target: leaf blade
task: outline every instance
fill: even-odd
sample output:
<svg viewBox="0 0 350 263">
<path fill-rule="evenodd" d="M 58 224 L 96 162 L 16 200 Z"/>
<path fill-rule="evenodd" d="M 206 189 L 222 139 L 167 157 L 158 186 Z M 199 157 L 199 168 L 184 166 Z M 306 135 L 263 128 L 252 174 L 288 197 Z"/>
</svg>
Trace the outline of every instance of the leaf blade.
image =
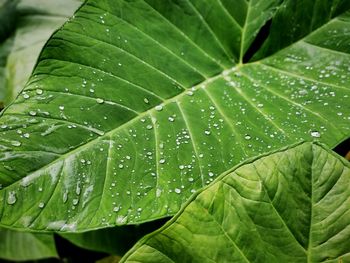
<svg viewBox="0 0 350 263">
<path fill-rule="evenodd" d="M 282 259 L 291 262 L 323 262 L 327 260 L 346 260 L 348 255 L 350 231 L 346 228 L 350 219 L 348 206 L 349 186 L 348 186 L 350 167 L 348 162 L 323 146 L 311 143 L 302 143 L 253 159 L 239 165 L 191 198 L 179 213 L 163 227 L 139 241 L 122 260 L 122 262 L 139 261 L 145 257 L 150 262 L 163 256 L 168 258 L 170 262 L 186 261 L 197 262 L 212 262 L 232 260 L 239 262 L 256 262 L 261 261 L 277 262 Z M 327 230 L 334 219 L 342 215 L 342 223 L 332 231 Z M 327 224 L 323 221 L 329 216 L 333 217 Z M 334 204 L 333 200 L 340 197 L 338 203 Z"/>
</svg>

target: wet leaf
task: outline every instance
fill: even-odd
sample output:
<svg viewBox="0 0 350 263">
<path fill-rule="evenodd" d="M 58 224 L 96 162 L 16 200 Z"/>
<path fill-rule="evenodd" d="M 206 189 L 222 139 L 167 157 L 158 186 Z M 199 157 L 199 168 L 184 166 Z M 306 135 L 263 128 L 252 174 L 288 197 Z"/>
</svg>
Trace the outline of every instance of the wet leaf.
<svg viewBox="0 0 350 263">
<path fill-rule="evenodd" d="M 244 56 L 261 28 L 270 19 L 288 20 L 295 13 L 278 11 L 284 1 L 206 1 L 202 0 L 182 1 L 155 1 L 92 0 L 86 2 L 71 21 L 53 35 L 46 45 L 30 80 L 21 94 L 6 110 L 0 119 L 0 185 L 0 199 L 5 205 L 0 208 L 1 224 L 17 228 L 32 228 L 38 230 L 83 231 L 110 226 L 139 223 L 175 214 L 192 193 L 209 184 L 219 175 L 245 159 L 302 140 L 318 140 L 332 147 L 349 137 L 350 37 L 350 12 L 343 8 L 338 12 L 313 12 L 310 19 L 322 16 L 323 20 L 305 34 L 296 36 L 284 49 L 274 48 L 273 55 L 250 63 L 242 63 Z M 334 7 L 342 6 L 345 1 L 331 1 Z M 300 6 L 307 8 L 311 0 L 300 1 Z M 32 219 L 23 222 L 23 217 Z"/>
</svg>

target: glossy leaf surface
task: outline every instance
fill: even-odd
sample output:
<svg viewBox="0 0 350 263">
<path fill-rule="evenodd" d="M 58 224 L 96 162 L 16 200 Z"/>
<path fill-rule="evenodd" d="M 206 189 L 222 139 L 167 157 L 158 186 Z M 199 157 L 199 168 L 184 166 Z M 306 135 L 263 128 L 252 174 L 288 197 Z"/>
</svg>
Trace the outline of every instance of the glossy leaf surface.
<svg viewBox="0 0 350 263">
<path fill-rule="evenodd" d="M 162 228 L 140 241 L 125 257 L 121 262 L 316 262 L 349 262 L 350 258 L 350 165 L 348 161 L 322 146 L 310 143 L 304 143 L 250 161 L 236 168 L 193 197 L 182 210 Z"/>
<path fill-rule="evenodd" d="M 325 16 L 321 23 L 302 39 L 294 38 L 292 44 L 271 56 L 252 63 L 242 64 L 243 58 L 261 27 L 270 19 L 274 19 L 283 1 L 266 0 L 252 1 L 196 0 L 188 1 L 162 0 L 132 1 L 92 0 L 86 2 L 71 21 L 55 34 L 45 46 L 33 75 L 23 92 L 1 116 L 0 201 L 5 204 L 0 207 L 1 224 L 18 228 L 33 228 L 39 230 L 82 231 L 116 225 L 139 223 L 175 214 L 192 193 L 213 181 L 216 176 L 226 171 L 245 159 L 300 140 L 319 140 L 333 147 L 349 136 L 350 33 L 350 12 L 343 8 L 337 15 L 314 12 L 312 17 Z M 293 12 L 282 12 L 283 20 L 288 20 Z M 309 2 L 304 0 L 299 5 L 307 7 Z M 334 6 L 340 5 L 345 1 L 334 1 Z"/>
</svg>

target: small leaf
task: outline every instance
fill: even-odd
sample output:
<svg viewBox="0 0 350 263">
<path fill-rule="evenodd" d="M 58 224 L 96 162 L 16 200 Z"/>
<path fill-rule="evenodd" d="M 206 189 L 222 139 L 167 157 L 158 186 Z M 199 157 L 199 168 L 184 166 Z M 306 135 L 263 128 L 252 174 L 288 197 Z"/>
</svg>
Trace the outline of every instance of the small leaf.
<svg viewBox="0 0 350 263">
<path fill-rule="evenodd" d="M 350 164 L 344 159 L 323 146 L 310 143 L 303 143 L 248 161 L 222 176 L 214 183 L 194 196 L 179 213 L 162 228 L 144 238 L 123 258 L 121 262 L 348 262 L 350 258 Z"/>
</svg>

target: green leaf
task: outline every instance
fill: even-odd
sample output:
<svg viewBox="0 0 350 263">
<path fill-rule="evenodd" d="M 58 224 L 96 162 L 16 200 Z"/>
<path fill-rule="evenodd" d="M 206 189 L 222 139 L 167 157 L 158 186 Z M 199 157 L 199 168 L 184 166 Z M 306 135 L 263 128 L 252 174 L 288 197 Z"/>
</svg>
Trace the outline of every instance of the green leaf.
<svg viewBox="0 0 350 263">
<path fill-rule="evenodd" d="M 192 197 L 177 215 L 162 228 L 144 238 L 123 258 L 121 262 L 350 262 L 350 163 L 322 145 L 307 143 L 302 143 L 246 162 L 221 177 L 205 189 Z"/>
<path fill-rule="evenodd" d="M 2 16 L 0 9 L 0 15 L 2 24 L 0 30 L 0 39 L 1 41 L 2 31 L 11 32 L 11 49 L 7 49 L 6 57 L 0 58 L 0 67 L 5 66 L 3 73 L 0 71 L 0 89 L 4 90 L 5 95 L 5 104 L 8 105 L 18 94 L 21 91 L 28 80 L 32 72 L 41 50 L 53 32 L 59 28 L 71 16 L 81 3 L 79 0 L 63 0 L 59 1 L 51 0 L 29 0 L 11 1 L 1 10 L 8 16 Z M 0 43 L 0 56 L 3 48 Z"/>
<path fill-rule="evenodd" d="M 35 260 L 40 259 L 54 257 L 58 257 L 55 246 L 54 238 L 52 234 L 29 233 L 23 232 L 19 232 L 3 228 L 0 228 L 0 259 L 4 259 L 8 260 L 19 261 Z"/>
<path fill-rule="evenodd" d="M 259 30 L 269 19 L 273 20 L 283 1 L 265 0 L 254 1 L 194 0 L 190 1 L 162 0 L 133 1 L 89 0 L 81 7 L 73 19 L 53 35 L 42 52 L 32 77 L 21 94 L 5 111 L 0 119 L 1 134 L 0 199 L 5 205 L 0 208 L 0 224 L 17 228 L 32 228 L 38 230 L 83 231 L 116 225 L 139 223 L 175 214 L 192 193 L 213 181 L 215 177 L 247 158 L 299 141 L 316 139 L 332 147 L 349 137 L 350 37 L 350 12 L 346 10 L 329 21 L 330 14 L 312 33 L 270 56 L 253 63 L 240 63 Z M 307 7 L 311 0 L 304 0 L 299 5 Z M 315 18 L 326 14 L 310 11 Z M 341 1 L 334 1 L 334 6 Z"/>
<path fill-rule="evenodd" d="M 267 38 L 262 47 L 254 57 L 255 59 L 262 58 L 275 52 L 289 45 L 305 36 L 320 27 L 330 19 L 339 15 L 350 8 L 350 1 L 346 0 L 332 1 L 325 0 L 311 1 L 301 1 L 304 3 L 300 5 L 300 1 L 295 1 L 291 0 L 289 1 L 285 1 L 280 7 L 276 13 L 272 22 L 270 30 L 271 34 Z M 313 15 L 309 15 L 311 11 Z M 291 30 L 284 30 L 287 28 Z"/>
</svg>

